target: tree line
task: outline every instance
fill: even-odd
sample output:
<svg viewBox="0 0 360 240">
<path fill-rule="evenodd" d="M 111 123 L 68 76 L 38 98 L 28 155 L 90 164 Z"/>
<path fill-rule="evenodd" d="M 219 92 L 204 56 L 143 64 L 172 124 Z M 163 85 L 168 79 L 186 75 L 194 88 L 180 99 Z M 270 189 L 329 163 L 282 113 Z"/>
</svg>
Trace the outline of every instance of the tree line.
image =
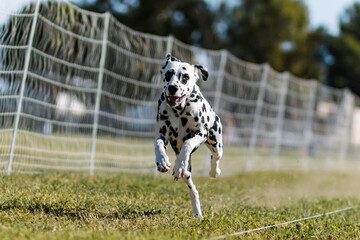
<svg viewBox="0 0 360 240">
<path fill-rule="evenodd" d="M 310 29 L 308 9 L 303 0 L 247 0 L 223 1 L 217 5 L 211 4 L 210 0 L 104 0 L 79 0 L 75 3 L 88 10 L 99 12 L 110 11 L 119 21 L 132 28 L 139 31 L 165 36 L 171 34 L 183 42 L 205 48 L 212 49 L 226 49 L 241 59 L 256 63 L 268 62 L 276 71 L 288 71 L 299 77 L 309 79 L 318 79 L 328 85 L 338 88 L 349 87 L 355 94 L 360 95 L 360 67 L 358 63 L 360 59 L 360 3 L 355 3 L 347 8 L 339 21 L 340 32 L 337 36 L 332 35 L 323 27 Z"/>
</svg>

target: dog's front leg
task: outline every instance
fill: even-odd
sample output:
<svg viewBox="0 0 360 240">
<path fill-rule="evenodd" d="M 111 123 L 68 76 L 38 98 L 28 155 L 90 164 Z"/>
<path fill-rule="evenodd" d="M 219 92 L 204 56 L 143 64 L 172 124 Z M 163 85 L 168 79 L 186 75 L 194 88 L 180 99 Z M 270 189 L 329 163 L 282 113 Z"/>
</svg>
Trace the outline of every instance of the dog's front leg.
<svg viewBox="0 0 360 240">
<path fill-rule="evenodd" d="M 188 170 L 190 154 L 192 153 L 194 149 L 198 148 L 204 141 L 205 143 L 205 137 L 199 135 L 195 135 L 194 137 L 187 140 L 182 145 L 180 153 L 176 159 L 175 164 L 173 171 L 174 180 L 177 180 L 183 177 L 183 176 L 187 177 L 190 173 Z"/>
<path fill-rule="evenodd" d="M 160 136 L 156 138 L 155 143 L 155 144 L 156 163 L 158 171 L 162 172 L 166 172 L 170 169 L 171 165 L 169 158 L 166 153 L 166 144 L 163 136 L 159 135 Z"/>
</svg>

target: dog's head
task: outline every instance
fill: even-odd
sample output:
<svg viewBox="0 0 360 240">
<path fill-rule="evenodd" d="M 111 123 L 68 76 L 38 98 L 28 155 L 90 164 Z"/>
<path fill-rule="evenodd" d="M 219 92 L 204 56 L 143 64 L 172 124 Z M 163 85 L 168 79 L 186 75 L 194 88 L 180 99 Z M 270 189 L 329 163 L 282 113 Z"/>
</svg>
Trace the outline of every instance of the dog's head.
<svg viewBox="0 0 360 240">
<path fill-rule="evenodd" d="M 186 98 L 190 95 L 194 88 L 198 79 L 202 78 L 205 82 L 208 77 L 208 72 L 206 68 L 200 65 L 192 65 L 188 63 L 182 62 L 178 59 L 168 54 L 165 59 L 165 63 L 160 71 L 162 79 L 163 92 L 165 96 L 166 102 L 170 107 L 175 107 L 179 105 L 186 100 Z"/>
</svg>

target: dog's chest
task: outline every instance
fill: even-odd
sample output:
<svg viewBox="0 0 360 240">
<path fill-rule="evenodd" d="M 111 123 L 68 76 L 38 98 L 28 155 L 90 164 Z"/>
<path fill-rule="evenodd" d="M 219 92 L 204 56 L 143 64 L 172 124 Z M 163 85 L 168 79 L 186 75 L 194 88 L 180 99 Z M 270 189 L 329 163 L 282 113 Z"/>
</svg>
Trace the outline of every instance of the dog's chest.
<svg viewBox="0 0 360 240">
<path fill-rule="evenodd" d="M 184 142 L 188 139 L 192 138 L 195 134 L 195 133 L 199 128 L 199 123 L 194 120 L 195 116 L 191 110 L 185 112 L 185 110 L 181 115 L 179 112 L 173 111 L 169 111 L 169 118 L 170 124 L 169 128 L 170 132 L 169 135 L 170 143 L 174 151 L 175 151 L 178 155 Z"/>
</svg>

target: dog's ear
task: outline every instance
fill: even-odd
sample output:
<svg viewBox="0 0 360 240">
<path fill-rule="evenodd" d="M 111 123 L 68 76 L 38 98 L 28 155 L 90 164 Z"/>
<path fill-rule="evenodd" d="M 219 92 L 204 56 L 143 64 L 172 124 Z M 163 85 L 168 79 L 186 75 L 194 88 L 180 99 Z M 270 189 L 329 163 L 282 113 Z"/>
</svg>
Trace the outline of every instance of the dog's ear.
<svg viewBox="0 0 360 240">
<path fill-rule="evenodd" d="M 162 69 L 166 69 L 165 68 L 169 62 L 175 62 L 173 61 L 181 62 L 181 61 L 170 54 L 167 54 L 166 59 L 165 57 L 165 62 L 162 68 Z"/>
<path fill-rule="evenodd" d="M 174 62 L 174 61 L 181 62 L 180 60 L 170 54 L 167 54 L 166 59 L 167 61 Z"/>
<path fill-rule="evenodd" d="M 202 65 L 197 64 L 193 66 L 196 68 L 194 69 L 198 69 L 200 72 L 203 80 L 206 81 L 208 78 L 208 70 L 207 68 L 202 66 Z"/>
</svg>

